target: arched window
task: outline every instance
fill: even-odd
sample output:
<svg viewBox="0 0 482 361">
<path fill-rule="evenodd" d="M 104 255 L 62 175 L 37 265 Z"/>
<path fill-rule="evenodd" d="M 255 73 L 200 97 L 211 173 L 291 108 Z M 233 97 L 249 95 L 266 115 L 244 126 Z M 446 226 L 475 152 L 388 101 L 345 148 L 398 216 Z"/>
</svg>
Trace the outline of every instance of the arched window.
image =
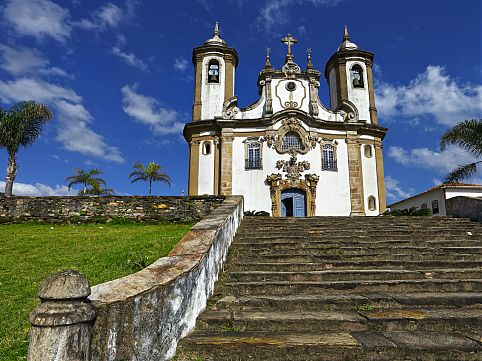
<svg viewBox="0 0 482 361">
<path fill-rule="evenodd" d="M 427 209 L 428 207 L 426 203 L 422 203 L 424 204 L 421 204 L 421 209 Z"/>
<path fill-rule="evenodd" d="M 286 133 L 283 140 L 282 150 L 287 150 L 291 149 L 300 150 L 302 149 L 300 136 L 295 132 L 290 132 Z"/>
<path fill-rule="evenodd" d="M 364 147 L 364 151 L 365 157 L 370 158 L 372 157 L 372 149 L 371 145 L 365 145 Z"/>
<path fill-rule="evenodd" d="M 203 142 L 203 148 L 202 146 L 203 153 L 204 155 L 208 155 L 211 154 L 211 143 L 210 141 L 207 141 Z"/>
<path fill-rule="evenodd" d="M 352 82 L 353 87 L 357 87 L 362 88 L 364 87 L 363 73 L 363 69 L 362 68 L 359 64 L 356 64 L 351 68 Z"/>
<path fill-rule="evenodd" d="M 375 211 L 376 209 L 376 198 L 374 196 L 370 196 L 368 199 L 368 209 L 371 211 Z"/>
<path fill-rule="evenodd" d="M 246 161 L 245 168 L 248 169 L 262 169 L 261 156 L 261 143 L 257 142 L 248 142 L 246 148 L 246 158 L 245 163 Z"/>
<path fill-rule="evenodd" d="M 322 169 L 325 170 L 329 170 L 336 171 L 337 169 L 337 164 L 335 154 L 335 147 L 331 144 L 323 144 L 322 149 Z"/>
<path fill-rule="evenodd" d="M 208 68 L 208 83 L 219 83 L 219 62 L 215 59 L 213 59 L 209 61 Z"/>
<path fill-rule="evenodd" d="M 438 214 L 440 211 L 439 207 L 439 203 L 438 200 L 434 200 L 433 202 L 432 200 L 432 213 L 434 214 Z"/>
</svg>

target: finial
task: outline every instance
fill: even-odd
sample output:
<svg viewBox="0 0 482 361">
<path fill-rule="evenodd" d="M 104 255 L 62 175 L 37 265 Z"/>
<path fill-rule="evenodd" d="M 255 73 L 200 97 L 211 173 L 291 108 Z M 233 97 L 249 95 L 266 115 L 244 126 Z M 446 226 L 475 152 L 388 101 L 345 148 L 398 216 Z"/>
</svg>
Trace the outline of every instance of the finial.
<svg viewBox="0 0 482 361">
<path fill-rule="evenodd" d="M 219 37 L 220 34 L 219 29 L 219 25 L 218 21 L 216 21 L 214 30 L 213 35 L 213 37 Z"/>
<path fill-rule="evenodd" d="M 307 52 L 308 56 L 307 69 L 313 69 L 313 65 L 311 59 L 311 49 L 309 48 L 308 47 Z"/>
<path fill-rule="evenodd" d="M 266 56 L 265 69 L 269 69 L 271 68 L 270 57 L 270 53 L 271 49 L 270 48 L 266 48 Z"/>
<path fill-rule="evenodd" d="M 343 41 L 349 41 L 350 39 L 348 31 L 348 28 L 345 24 L 344 28 L 344 32 Z"/>
</svg>

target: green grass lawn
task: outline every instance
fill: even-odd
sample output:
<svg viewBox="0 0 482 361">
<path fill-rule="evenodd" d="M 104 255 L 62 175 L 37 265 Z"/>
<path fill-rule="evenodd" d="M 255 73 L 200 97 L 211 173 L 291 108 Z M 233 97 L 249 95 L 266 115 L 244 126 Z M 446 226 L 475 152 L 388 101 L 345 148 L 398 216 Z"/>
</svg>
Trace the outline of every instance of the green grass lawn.
<svg viewBox="0 0 482 361">
<path fill-rule="evenodd" d="M 14 225 L 0 225 L 0 360 L 7 361 L 26 360 L 29 328 L 28 315 L 38 305 L 37 291 L 44 278 L 54 272 L 70 269 L 79 270 L 87 277 L 92 285 L 97 284 L 133 273 L 168 253 L 189 229 L 192 225 L 166 224 L 159 225 L 149 224 L 128 224 L 118 225 L 100 224 L 74 225 L 16 224 Z"/>
</svg>

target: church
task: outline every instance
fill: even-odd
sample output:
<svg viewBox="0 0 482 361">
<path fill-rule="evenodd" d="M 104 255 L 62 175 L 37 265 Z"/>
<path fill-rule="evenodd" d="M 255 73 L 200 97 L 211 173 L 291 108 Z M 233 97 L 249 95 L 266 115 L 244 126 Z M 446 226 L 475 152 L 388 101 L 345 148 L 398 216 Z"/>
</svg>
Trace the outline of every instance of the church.
<svg viewBox="0 0 482 361">
<path fill-rule="evenodd" d="M 189 144 L 189 195 L 244 195 L 245 210 L 266 211 L 275 217 L 344 216 L 376 216 L 384 212 L 386 207 L 382 145 L 387 129 L 378 125 L 372 75 L 373 53 L 362 50 L 351 41 L 346 27 L 341 45 L 326 63 L 324 74 L 329 89 L 330 107 L 322 105 L 318 93 L 322 73 L 314 68 L 309 51 L 305 69 L 296 63 L 292 50 L 297 41 L 290 33 L 280 41 L 288 47 L 284 65 L 279 69 L 272 67 L 268 50 L 264 68 L 260 71 L 257 81 L 259 100 L 245 108 L 238 107 L 238 100 L 235 94 L 235 74 L 238 63 L 238 54 L 221 38 L 217 22 L 213 36 L 193 50 L 194 78 L 194 99 L 192 119 L 184 128 L 184 136 Z"/>
</svg>

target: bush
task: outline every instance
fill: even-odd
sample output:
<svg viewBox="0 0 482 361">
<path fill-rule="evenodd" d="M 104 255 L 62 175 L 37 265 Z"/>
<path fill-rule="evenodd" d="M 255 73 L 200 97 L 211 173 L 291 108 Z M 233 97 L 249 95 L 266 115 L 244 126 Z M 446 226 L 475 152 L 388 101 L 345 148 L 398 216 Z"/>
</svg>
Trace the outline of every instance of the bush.
<svg viewBox="0 0 482 361">
<path fill-rule="evenodd" d="M 249 211 L 245 211 L 244 214 L 246 216 L 270 216 L 270 214 L 268 212 L 264 211 L 258 211 L 252 210 L 254 211 L 247 210 Z"/>
<path fill-rule="evenodd" d="M 418 209 L 416 207 L 412 207 L 408 209 L 407 208 L 403 209 L 399 209 L 391 211 L 386 212 L 382 215 L 393 216 L 429 216 L 433 215 L 431 210 L 427 208 L 423 209 L 422 208 Z"/>
</svg>

